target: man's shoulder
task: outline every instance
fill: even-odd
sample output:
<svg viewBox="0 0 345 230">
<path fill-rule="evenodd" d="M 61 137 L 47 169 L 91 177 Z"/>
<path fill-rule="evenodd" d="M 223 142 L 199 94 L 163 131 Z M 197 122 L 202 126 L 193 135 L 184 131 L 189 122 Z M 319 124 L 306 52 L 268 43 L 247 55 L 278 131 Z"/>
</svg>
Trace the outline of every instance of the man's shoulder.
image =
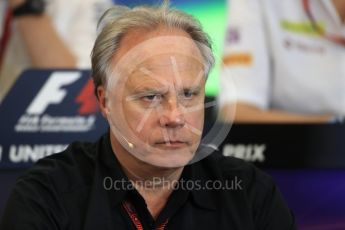
<svg viewBox="0 0 345 230">
<path fill-rule="evenodd" d="M 202 164 L 204 169 L 208 171 L 209 174 L 214 178 L 226 180 L 231 180 L 235 178 L 241 179 L 247 188 L 255 187 L 260 186 L 258 187 L 266 188 L 270 187 L 274 184 L 272 178 L 266 173 L 262 170 L 257 168 L 256 166 L 251 163 L 238 158 L 232 157 L 226 157 L 222 155 L 218 152 L 215 152 L 205 159 Z"/>
<path fill-rule="evenodd" d="M 97 164 L 98 156 L 99 141 L 93 143 L 91 142 L 73 142 L 63 151 L 44 158 L 35 163 L 25 174 L 18 179 L 18 182 L 22 181 L 29 182 L 29 181 L 44 185 L 51 186 L 58 191 L 63 192 L 69 192 L 75 188 L 87 187 L 91 182 L 92 177 L 95 171 L 95 165 Z"/>
<path fill-rule="evenodd" d="M 256 168 L 253 164 L 252 164 L 243 160 L 243 159 L 233 157 L 223 156 L 220 152 L 216 151 L 209 156 L 204 159 L 202 163 L 204 165 L 208 165 L 218 172 L 222 174 L 223 175 L 229 173 L 239 173 L 237 172 L 245 173 L 249 173 Z"/>
</svg>

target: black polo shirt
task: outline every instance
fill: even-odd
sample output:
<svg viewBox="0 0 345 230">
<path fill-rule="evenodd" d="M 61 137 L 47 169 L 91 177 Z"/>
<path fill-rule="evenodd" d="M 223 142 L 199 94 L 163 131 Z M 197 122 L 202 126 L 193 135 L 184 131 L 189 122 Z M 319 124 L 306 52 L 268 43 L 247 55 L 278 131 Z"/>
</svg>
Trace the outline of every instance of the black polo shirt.
<svg viewBox="0 0 345 230">
<path fill-rule="evenodd" d="M 123 172 L 110 146 L 109 132 L 94 143 L 73 143 L 64 152 L 39 160 L 25 175 L 18 179 L 7 204 L 0 226 L 1 230 L 31 230 L 64 229 L 107 230 L 136 229 L 131 219 L 123 207 L 123 201 L 131 201 L 145 230 L 153 229 L 168 219 L 167 229 L 218 229 L 245 230 L 258 229 L 273 230 L 295 229 L 294 219 L 282 198 L 280 193 L 270 177 L 250 164 L 238 159 L 221 156 L 215 153 L 196 163 L 185 167 L 177 187 L 171 194 L 167 203 L 162 211 L 156 219 L 152 218 L 141 195 L 133 188 Z"/>
</svg>

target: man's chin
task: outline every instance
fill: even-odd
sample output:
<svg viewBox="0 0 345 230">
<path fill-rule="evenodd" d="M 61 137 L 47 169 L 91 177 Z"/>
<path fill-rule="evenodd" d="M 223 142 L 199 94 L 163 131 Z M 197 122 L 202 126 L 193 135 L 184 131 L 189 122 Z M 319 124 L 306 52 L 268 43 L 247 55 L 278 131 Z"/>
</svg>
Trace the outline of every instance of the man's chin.
<svg viewBox="0 0 345 230">
<path fill-rule="evenodd" d="M 184 148 L 164 148 L 166 147 L 158 149 L 155 153 L 152 153 L 143 159 L 142 160 L 147 163 L 154 166 L 164 168 L 178 168 L 183 167 L 189 164 L 189 163 L 192 159 L 195 153 L 191 153 L 190 149 L 186 147 Z"/>
</svg>

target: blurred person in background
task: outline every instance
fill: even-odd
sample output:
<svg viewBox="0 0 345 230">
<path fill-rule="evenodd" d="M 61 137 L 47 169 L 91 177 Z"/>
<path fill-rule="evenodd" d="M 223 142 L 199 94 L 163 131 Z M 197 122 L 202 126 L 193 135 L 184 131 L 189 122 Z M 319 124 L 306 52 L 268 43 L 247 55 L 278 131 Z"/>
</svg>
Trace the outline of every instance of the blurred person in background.
<svg viewBox="0 0 345 230">
<path fill-rule="evenodd" d="M 223 114 L 230 109 L 237 102 L 235 122 L 309 123 L 330 122 L 342 119 L 345 114 L 345 7 L 345 0 L 292 0 L 288 1 L 270 0 L 229 0 L 229 13 L 224 54 L 224 67 L 221 77 L 221 87 L 219 97 L 220 109 Z M 229 93 L 227 86 L 232 79 L 237 90 L 236 98 Z M 231 121 L 230 117 L 223 117 L 225 121 Z"/>
<path fill-rule="evenodd" d="M 97 33 L 96 28 L 98 19 L 103 12 L 112 5 L 112 0 L 53 0 L 49 1 L 43 0 L 9 0 L 0 2 L 0 35 L 1 41 L 0 46 L 0 103 L 15 81 L 22 71 L 27 68 L 90 68 L 90 60 L 89 55 Z"/>
</svg>

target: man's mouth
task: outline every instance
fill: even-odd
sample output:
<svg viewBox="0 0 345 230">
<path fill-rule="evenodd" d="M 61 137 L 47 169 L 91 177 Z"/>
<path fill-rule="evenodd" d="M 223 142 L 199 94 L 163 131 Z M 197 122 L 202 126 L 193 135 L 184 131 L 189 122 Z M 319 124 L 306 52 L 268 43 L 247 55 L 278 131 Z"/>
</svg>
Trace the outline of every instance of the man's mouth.
<svg viewBox="0 0 345 230">
<path fill-rule="evenodd" d="M 156 146 L 163 148 L 180 148 L 187 147 L 188 143 L 184 141 L 176 140 L 171 140 L 167 141 L 161 141 L 156 143 Z"/>
</svg>

